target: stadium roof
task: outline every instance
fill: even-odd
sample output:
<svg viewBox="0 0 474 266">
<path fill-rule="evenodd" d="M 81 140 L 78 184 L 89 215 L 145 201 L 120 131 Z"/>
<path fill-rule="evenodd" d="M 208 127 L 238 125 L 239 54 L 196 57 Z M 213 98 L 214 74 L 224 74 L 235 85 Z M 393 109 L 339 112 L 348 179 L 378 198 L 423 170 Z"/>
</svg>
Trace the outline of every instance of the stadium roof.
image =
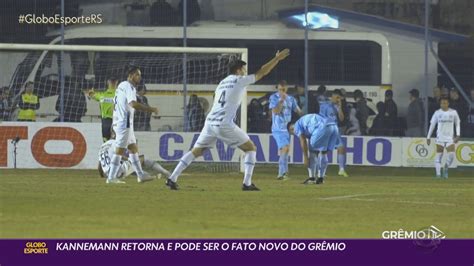
<svg viewBox="0 0 474 266">
<path fill-rule="evenodd" d="M 380 28 L 380 27 L 404 32 L 418 38 L 424 38 L 424 32 L 425 28 L 421 26 L 384 18 L 383 17 L 356 12 L 334 8 L 317 5 L 311 5 L 308 9 L 308 13 L 313 12 L 327 14 L 332 19 L 334 17 L 340 21 L 349 24 L 357 24 L 365 27 Z M 433 40 L 440 41 L 448 41 L 457 42 L 466 41 L 470 36 L 445 31 L 433 29 L 431 27 L 430 31 Z M 304 27 L 298 19 L 294 20 L 299 16 L 304 16 L 304 8 L 295 8 L 278 11 L 278 15 L 281 20 L 294 25 L 300 23 L 296 26 Z"/>
</svg>

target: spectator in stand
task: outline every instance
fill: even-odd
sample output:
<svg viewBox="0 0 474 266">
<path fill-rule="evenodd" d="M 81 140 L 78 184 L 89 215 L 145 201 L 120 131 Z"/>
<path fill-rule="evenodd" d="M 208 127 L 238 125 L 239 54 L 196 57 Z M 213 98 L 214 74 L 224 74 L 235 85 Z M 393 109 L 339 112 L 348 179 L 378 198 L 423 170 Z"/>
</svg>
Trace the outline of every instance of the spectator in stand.
<svg viewBox="0 0 474 266">
<path fill-rule="evenodd" d="M 152 4 L 150 8 L 150 21 L 151 25 L 156 26 L 175 26 L 179 25 L 179 15 L 177 11 L 165 0 L 158 0 Z M 182 12 L 182 8 L 180 11 Z"/>
<path fill-rule="evenodd" d="M 408 107 L 407 118 L 406 117 L 407 124 L 406 137 L 420 137 L 425 135 L 424 128 L 425 113 L 423 103 L 419 97 L 419 92 L 417 89 L 413 89 L 409 92 L 410 94 L 410 103 Z"/>
<path fill-rule="evenodd" d="M 305 106 L 306 102 L 304 86 L 296 85 L 296 93 L 295 98 L 297 101 L 298 105 L 301 110 L 305 110 Z"/>
<path fill-rule="evenodd" d="M 151 126 L 150 122 L 151 118 L 151 113 L 149 112 L 145 112 L 137 110 L 135 111 L 134 120 L 134 130 L 137 131 L 151 131 Z M 137 91 L 137 102 L 144 105 L 149 106 L 147 97 L 145 96 L 146 92 L 146 86 L 142 84 L 138 86 Z"/>
<path fill-rule="evenodd" d="M 341 112 L 342 110 L 344 116 L 344 120 L 343 121 L 339 121 L 338 124 L 341 135 L 345 135 L 347 130 L 350 126 L 350 108 L 347 102 L 346 97 L 346 92 L 342 87 L 340 90 L 342 94 L 341 99 Z M 357 127 L 359 128 L 358 130 L 360 133 L 360 126 Z"/>
<path fill-rule="evenodd" d="M 436 85 L 433 89 L 433 97 L 429 97 L 428 107 L 429 113 L 428 112 L 428 117 L 432 117 L 435 111 L 439 109 L 440 108 L 439 103 L 439 102 L 441 98 L 441 88 L 437 86 Z"/>
<path fill-rule="evenodd" d="M 398 123 L 398 113 L 397 106 L 393 99 L 393 92 L 392 90 L 388 90 L 386 91 L 385 92 L 385 115 L 387 119 L 388 124 L 386 126 L 388 129 L 387 135 L 390 136 L 397 136 L 396 132 L 398 129 L 397 125 Z"/>
<path fill-rule="evenodd" d="M 352 106 L 348 106 L 349 120 L 348 118 L 347 128 L 345 132 L 346 135 L 359 136 L 361 135 L 360 126 L 359 122 L 356 116 L 356 108 Z"/>
<path fill-rule="evenodd" d="M 21 95 L 19 105 L 20 110 L 18 114 L 18 121 L 36 121 L 36 110 L 40 109 L 40 104 L 38 96 L 33 93 L 34 89 L 34 83 L 30 81 L 28 81 L 25 86 L 25 92 Z"/>
<path fill-rule="evenodd" d="M 470 138 L 474 138 L 474 89 L 473 87 L 470 91 L 470 94 L 471 104 L 469 108 L 469 112 L 466 124 L 467 124 L 467 128 L 465 136 Z M 461 121 L 461 126 L 463 122 L 464 121 Z"/>
<path fill-rule="evenodd" d="M 318 103 L 325 102 L 329 100 L 326 94 L 327 90 L 325 85 L 320 85 L 317 89 L 317 97 Z"/>
<path fill-rule="evenodd" d="M 201 9 L 198 0 L 187 0 L 187 25 L 190 25 L 196 21 L 200 20 L 201 16 Z M 178 5 L 178 14 L 182 17 L 183 4 L 183 0 L 181 0 Z M 181 18 L 181 21 L 180 25 L 182 25 L 183 18 Z"/>
<path fill-rule="evenodd" d="M 187 107 L 187 113 L 188 115 L 187 120 L 188 126 L 185 131 L 197 132 L 201 131 L 204 126 L 205 122 L 205 113 L 197 95 L 193 94 L 190 98 Z"/>
<path fill-rule="evenodd" d="M 8 87 L 4 87 L 0 89 L 0 121 L 8 121 L 10 116 L 11 111 L 11 102 L 9 99 L 9 89 Z"/>
<path fill-rule="evenodd" d="M 449 107 L 452 109 L 456 110 L 459 116 L 461 123 L 461 132 L 465 132 L 463 131 L 467 129 L 467 123 L 466 123 L 469 111 L 469 107 L 462 97 L 461 99 L 458 89 L 452 88 L 449 95 L 450 101 Z"/>
<path fill-rule="evenodd" d="M 367 121 L 369 114 L 369 108 L 368 108 L 366 100 L 361 90 L 355 90 L 354 92 L 354 96 L 356 112 L 356 117 L 359 121 L 360 129 L 362 135 L 367 135 Z"/>
<path fill-rule="evenodd" d="M 64 112 L 63 116 L 64 118 L 63 122 L 82 122 L 81 119 L 87 112 L 87 108 L 86 95 L 88 95 L 89 91 L 82 92 L 81 90 L 72 89 L 65 93 L 63 98 L 64 102 L 63 101 L 64 106 L 63 110 Z M 60 115 L 61 113 L 61 96 L 59 94 L 56 102 L 55 109 Z M 53 122 L 61 122 L 61 115 L 59 117 L 53 120 Z"/>
<path fill-rule="evenodd" d="M 374 120 L 371 128 L 370 129 L 369 134 L 373 136 L 383 136 L 387 134 L 386 123 L 387 118 L 385 116 L 385 106 L 384 102 L 378 102 L 376 106 L 378 112 Z"/>
</svg>

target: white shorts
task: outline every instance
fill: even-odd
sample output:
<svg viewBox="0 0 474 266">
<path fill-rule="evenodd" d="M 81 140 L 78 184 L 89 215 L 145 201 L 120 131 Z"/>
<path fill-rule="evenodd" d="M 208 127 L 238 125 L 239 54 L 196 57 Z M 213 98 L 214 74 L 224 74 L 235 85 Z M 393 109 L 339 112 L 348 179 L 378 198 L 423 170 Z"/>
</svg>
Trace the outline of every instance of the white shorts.
<svg viewBox="0 0 474 266">
<path fill-rule="evenodd" d="M 136 140 L 133 127 L 127 128 L 119 128 L 115 126 L 113 128 L 116 136 L 115 139 L 115 147 L 123 148 L 127 148 L 129 144 L 136 144 Z"/>
<path fill-rule="evenodd" d="M 250 139 L 246 132 L 245 132 L 237 126 L 230 127 L 230 126 L 223 127 L 221 126 L 216 126 L 205 124 L 193 148 L 209 148 L 214 147 L 218 138 L 228 145 L 232 147 L 239 146 L 249 141 Z"/>
<path fill-rule="evenodd" d="M 449 139 L 445 139 L 439 140 L 441 139 L 436 139 L 435 143 L 438 145 L 442 146 L 446 148 L 454 144 L 454 140 L 453 139 L 447 140 Z"/>
</svg>

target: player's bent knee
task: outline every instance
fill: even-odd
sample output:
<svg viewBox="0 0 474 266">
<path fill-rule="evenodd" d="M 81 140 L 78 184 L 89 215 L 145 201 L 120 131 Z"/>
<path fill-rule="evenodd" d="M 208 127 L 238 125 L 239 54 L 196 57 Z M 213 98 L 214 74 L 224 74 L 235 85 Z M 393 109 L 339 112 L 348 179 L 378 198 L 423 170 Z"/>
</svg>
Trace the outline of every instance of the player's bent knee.
<svg viewBox="0 0 474 266">
<path fill-rule="evenodd" d="M 202 155 L 207 148 L 193 148 L 191 151 L 193 154 L 195 158 L 196 158 Z"/>
<path fill-rule="evenodd" d="M 281 153 L 286 153 L 284 154 L 289 153 L 289 145 L 288 145 L 286 146 L 285 146 L 280 149 Z"/>
</svg>

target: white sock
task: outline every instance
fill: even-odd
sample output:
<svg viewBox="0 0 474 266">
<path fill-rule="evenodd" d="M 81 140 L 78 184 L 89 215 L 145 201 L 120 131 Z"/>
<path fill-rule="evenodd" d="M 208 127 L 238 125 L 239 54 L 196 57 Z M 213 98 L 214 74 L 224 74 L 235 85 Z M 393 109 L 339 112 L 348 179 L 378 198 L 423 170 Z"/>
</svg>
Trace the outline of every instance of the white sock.
<svg viewBox="0 0 474 266">
<path fill-rule="evenodd" d="M 248 186 L 250 186 L 252 183 L 252 177 L 255 164 L 256 160 L 256 151 L 248 151 L 250 152 L 246 152 L 244 157 L 245 171 L 243 183 Z"/>
<path fill-rule="evenodd" d="M 447 162 L 448 168 L 451 166 L 454 160 L 454 152 L 448 152 Z"/>
<path fill-rule="evenodd" d="M 149 169 L 151 169 L 156 172 L 166 175 L 166 177 L 168 177 L 172 174 L 170 172 L 163 168 L 160 164 L 156 162 L 151 160 L 145 159 L 144 164 L 145 167 Z"/>
<path fill-rule="evenodd" d="M 310 152 L 309 161 L 310 168 L 312 173 L 310 174 L 310 178 L 312 177 L 316 177 L 318 172 L 318 163 L 319 165 L 318 154 L 315 152 Z"/>
<path fill-rule="evenodd" d="M 176 167 L 173 172 L 169 177 L 173 182 L 177 182 L 178 177 L 192 162 L 195 158 L 192 152 L 190 151 L 189 150 L 180 160 L 180 161 Z"/>
<path fill-rule="evenodd" d="M 122 158 L 122 156 L 121 155 L 113 154 L 112 159 L 111 157 L 110 168 L 108 174 L 108 179 L 112 179 L 117 178 L 117 175 L 120 168 L 120 162 Z"/>
<path fill-rule="evenodd" d="M 443 153 L 436 153 L 435 158 L 435 163 L 436 175 L 441 175 L 441 164 Z"/>
<path fill-rule="evenodd" d="M 131 162 L 132 166 L 133 169 L 139 178 L 141 178 L 145 175 L 144 174 L 140 161 L 138 153 L 130 153 L 129 156 L 129 161 Z"/>
<path fill-rule="evenodd" d="M 309 167 L 307 168 L 308 172 L 309 178 L 313 178 L 314 176 L 313 172 L 311 168 L 312 167 Z"/>
</svg>

